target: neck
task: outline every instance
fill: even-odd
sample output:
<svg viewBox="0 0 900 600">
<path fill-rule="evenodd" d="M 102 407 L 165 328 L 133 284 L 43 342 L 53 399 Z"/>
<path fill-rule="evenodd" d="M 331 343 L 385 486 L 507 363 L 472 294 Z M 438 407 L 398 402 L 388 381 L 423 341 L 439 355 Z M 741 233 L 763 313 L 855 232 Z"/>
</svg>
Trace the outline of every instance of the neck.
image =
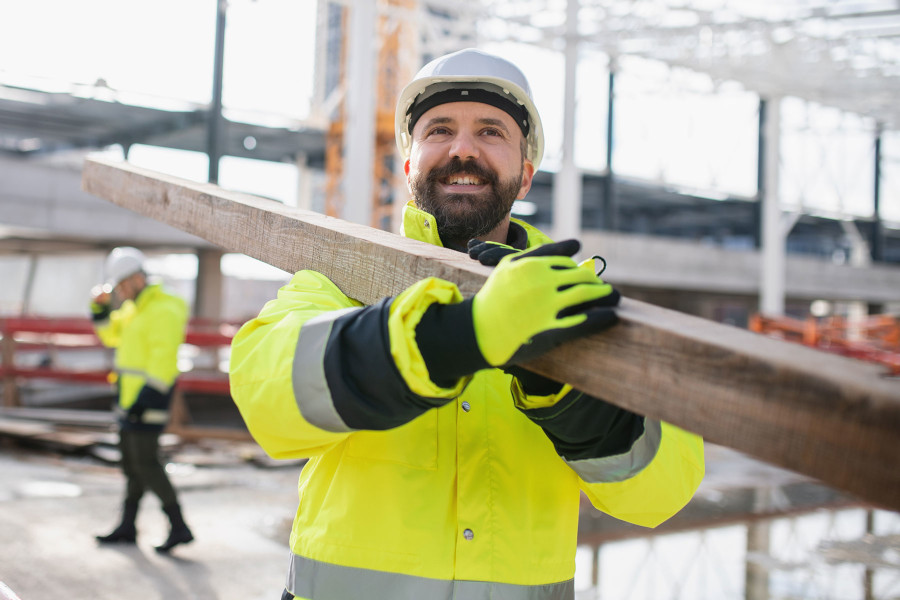
<svg viewBox="0 0 900 600">
<path fill-rule="evenodd" d="M 478 236 L 477 240 L 488 241 L 506 244 L 509 232 L 509 214 L 496 228 L 486 234 Z M 442 240 L 445 247 L 459 251 L 468 252 L 468 239 L 462 240 Z"/>
</svg>

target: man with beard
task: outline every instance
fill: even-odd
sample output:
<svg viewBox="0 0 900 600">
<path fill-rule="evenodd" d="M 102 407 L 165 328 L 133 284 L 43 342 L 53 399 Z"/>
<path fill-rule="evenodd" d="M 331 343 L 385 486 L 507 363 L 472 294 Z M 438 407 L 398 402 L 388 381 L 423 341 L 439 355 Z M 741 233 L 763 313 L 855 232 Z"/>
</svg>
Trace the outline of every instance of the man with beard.
<svg viewBox="0 0 900 600">
<path fill-rule="evenodd" d="M 426 598 L 538 600 L 572 599 L 579 501 L 582 491 L 599 510 L 626 521 L 653 528 L 686 505 L 703 476 L 702 441 L 694 434 L 626 411 L 517 366 L 566 341 L 613 326 L 618 293 L 595 276 L 592 264 L 580 266 L 571 259 L 580 248 L 576 240 L 554 243 L 534 227 L 510 217 L 512 202 L 527 195 L 544 146 L 541 123 L 524 76 L 514 64 L 495 56 L 470 49 L 444 56 L 426 65 L 400 95 L 395 124 L 412 200 L 404 209 L 403 232 L 405 236 L 460 250 L 496 268 L 476 296 L 464 300 L 455 284 L 433 277 L 418 282 L 397 296 L 367 307 L 345 295 L 321 273 L 301 271 L 234 337 L 230 373 L 232 394 L 253 436 L 275 458 L 309 457 L 298 482 L 300 499 L 290 541 L 291 561 L 283 598 L 316 600 Z"/>
</svg>

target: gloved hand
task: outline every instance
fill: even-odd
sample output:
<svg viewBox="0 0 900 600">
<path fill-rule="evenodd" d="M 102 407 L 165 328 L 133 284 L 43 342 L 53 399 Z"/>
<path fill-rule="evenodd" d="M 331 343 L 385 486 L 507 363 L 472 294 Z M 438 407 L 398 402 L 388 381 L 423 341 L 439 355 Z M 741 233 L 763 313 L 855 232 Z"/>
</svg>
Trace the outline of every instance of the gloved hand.
<svg viewBox="0 0 900 600">
<path fill-rule="evenodd" d="M 139 392 L 135 401 L 129 408 L 127 412 L 127 417 L 129 421 L 136 423 L 142 422 L 144 412 L 148 409 L 167 409 L 169 404 L 169 395 L 163 393 L 148 385 L 144 385 Z"/>
<path fill-rule="evenodd" d="M 96 323 L 104 320 L 108 318 L 112 310 L 111 303 L 111 290 L 104 285 L 97 285 L 92 288 L 91 295 L 90 309 L 92 321 Z"/>
<path fill-rule="evenodd" d="M 478 260 L 482 265 L 489 266 L 496 266 L 502 258 L 511 254 L 522 252 L 508 245 L 490 241 L 485 241 L 474 239 L 468 241 L 468 253 L 471 258 Z"/>
<path fill-rule="evenodd" d="M 472 302 L 472 318 L 478 346 L 486 362 L 493 366 L 516 364 L 530 360 L 567 341 L 608 328 L 618 320 L 613 309 L 619 302 L 619 293 L 594 275 L 593 268 L 579 267 L 572 258 L 580 249 L 580 243 L 574 239 L 540 246 L 530 251 L 505 255 Z"/>
</svg>

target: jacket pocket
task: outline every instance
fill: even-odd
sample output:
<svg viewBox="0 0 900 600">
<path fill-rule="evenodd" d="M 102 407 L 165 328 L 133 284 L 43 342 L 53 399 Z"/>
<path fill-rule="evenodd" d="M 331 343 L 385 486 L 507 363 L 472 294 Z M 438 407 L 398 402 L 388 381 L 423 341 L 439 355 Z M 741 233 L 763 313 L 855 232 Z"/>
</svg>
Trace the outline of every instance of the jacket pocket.
<svg viewBox="0 0 900 600">
<path fill-rule="evenodd" d="M 432 470 L 437 469 L 438 427 L 438 410 L 429 410 L 412 421 L 394 429 L 382 431 L 359 431 L 350 435 L 347 442 L 346 455 L 358 459 L 389 462 L 413 468 Z"/>
</svg>

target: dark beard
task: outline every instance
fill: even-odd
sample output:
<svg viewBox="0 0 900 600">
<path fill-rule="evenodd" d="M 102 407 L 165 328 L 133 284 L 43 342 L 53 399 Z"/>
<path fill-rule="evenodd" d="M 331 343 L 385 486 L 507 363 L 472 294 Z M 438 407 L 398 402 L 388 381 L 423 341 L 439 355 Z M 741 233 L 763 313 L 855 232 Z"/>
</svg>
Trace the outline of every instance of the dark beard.
<svg viewBox="0 0 900 600">
<path fill-rule="evenodd" d="M 416 176 L 411 179 L 411 190 L 416 206 L 434 216 L 440 237 L 446 247 L 465 250 L 468 240 L 484 236 L 494 230 L 509 214 L 520 188 L 523 170 L 517 177 L 500 183 L 495 172 L 472 161 L 463 162 L 456 157 L 442 167 L 436 167 L 423 176 Z M 443 194 L 438 188 L 440 180 L 452 175 L 461 173 L 477 176 L 488 183 L 490 190 L 482 194 Z"/>
</svg>

